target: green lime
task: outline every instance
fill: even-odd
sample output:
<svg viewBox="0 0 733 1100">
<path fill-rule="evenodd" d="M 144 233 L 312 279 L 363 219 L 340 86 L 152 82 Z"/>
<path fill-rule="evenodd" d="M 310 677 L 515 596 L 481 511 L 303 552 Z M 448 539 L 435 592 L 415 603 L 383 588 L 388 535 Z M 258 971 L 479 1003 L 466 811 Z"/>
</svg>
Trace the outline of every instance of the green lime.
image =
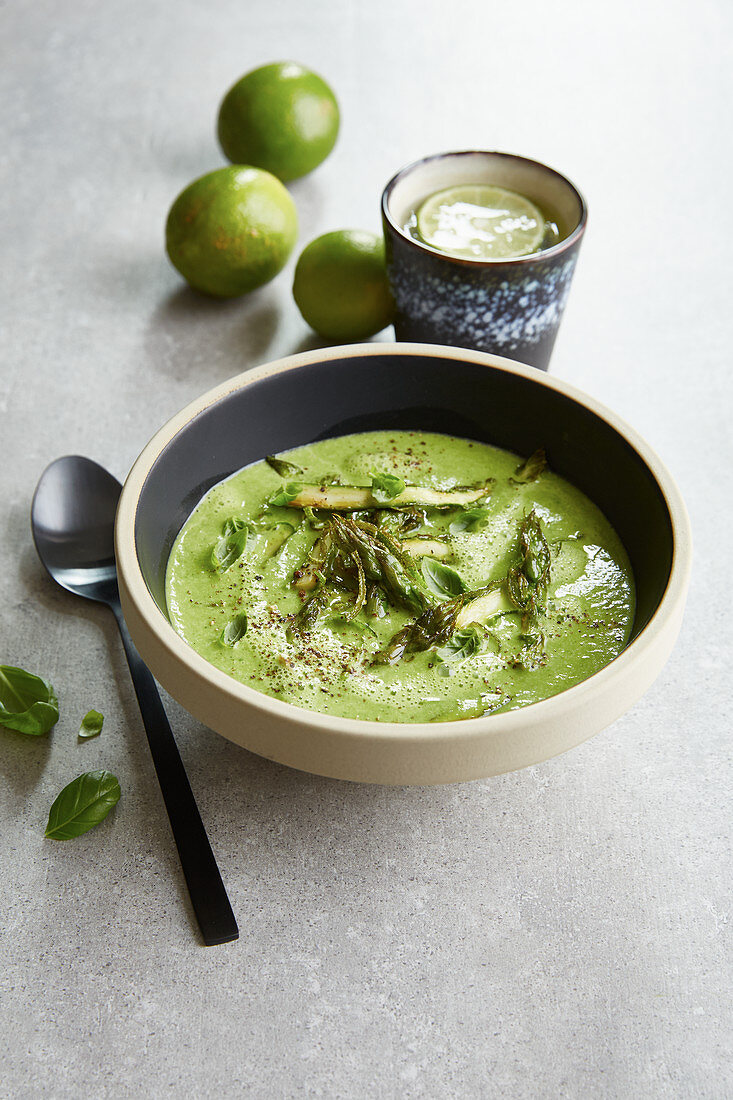
<svg viewBox="0 0 733 1100">
<path fill-rule="evenodd" d="M 501 187 L 481 184 L 455 186 L 438 192 L 425 199 L 417 213 L 417 228 L 421 238 L 426 244 L 459 257 L 485 260 L 513 258 L 533 253 L 540 248 L 545 232 L 545 219 L 537 207 L 524 196 Z"/>
<path fill-rule="evenodd" d="M 281 182 L 268 172 L 250 166 L 229 166 L 210 172 L 191 183 L 176 199 L 169 212 L 166 228 L 166 247 L 171 262 L 193 287 L 213 295 L 226 298 L 239 296 L 269 282 L 285 265 L 297 238 L 297 216 L 293 201 Z"/>
<path fill-rule="evenodd" d="M 333 92 L 321 77 L 299 64 L 289 61 L 265 65 L 246 74 L 227 92 L 220 106 L 218 121 L 218 137 L 225 156 L 234 163 L 251 164 L 269 171 L 285 182 L 300 177 L 315 169 L 330 153 L 336 141 L 339 127 L 339 108 Z"/>
<path fill-rule="evenodd" d="M 328 339 L 349 341 L 362 339 L 377 333 L 393 320 L 394 305 L 387 278 L 383 239 L 369 232 L 358 230 L 338 230 L 319 237 L 306 246 L 297 262 L 293 286 L 293 295 L 303 317 L 314 330 Z"/>
</svg>

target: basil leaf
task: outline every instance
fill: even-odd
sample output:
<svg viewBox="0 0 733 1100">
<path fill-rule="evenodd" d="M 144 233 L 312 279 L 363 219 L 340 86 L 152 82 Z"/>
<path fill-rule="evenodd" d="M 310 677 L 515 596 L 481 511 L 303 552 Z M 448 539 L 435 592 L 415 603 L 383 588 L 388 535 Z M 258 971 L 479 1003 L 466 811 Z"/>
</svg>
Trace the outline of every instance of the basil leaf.
<svg viewBox="0 0 733 1100">
<path fill-rule="evenodd" d="M 268 502 L 269 506 L 282 507 L 286 506 L 300 494 L 302 487 L 301 483 L 291 482 L 283 486 L 271 496 Z"/>
<path fill-rule="evenodd" d="M 527 483 L 536 480 L 547 467 L 546 453 L 544 448 L 540 448 L 517 467 L 513 475 L 509 480 L 517 483 Z"/>
<path fill-rule="evenodd" d="M 453 535 L 465 532 L 476 532 L 482 529 L 486 525 L 487 519 L 486 509 L 476 508 L 463 510 L 449 525 L 449 533 Z"/>
<path fill-rule="evenodd" d="M 45 833 L 45 837 L 57 840 L 67 840 L 81 835 L 100 823 L 119 800 L 121 793 L 119 782 L 115 776 L 108 771 L 100 770 L 86 773 L 76 778 L 63 789 L 52 804 Z"/>
<path fill-rule="evenodd" d="M 421 560 L 421 571 L 428 589 L 436 595 L 448 598 L 458 596 L 467 591 L 467 587 L 457 572 L 450 567 L 433 558 L 426 557 Z"/>
<path fill-rule="evenodd" d="M 247 618 L 245 613 L 240 613 L 225 626 L 220 636 L 220 643 L 229 647 L 234 647 L 245 635 L 247 628 Z"/>
<path fill-rule="evenodd" d="M 435 651 L 437 656 L 440 661 L 446 662 L 463 660 L 481 652 L 485 639 L 484 633 L 474 626 L 470 626 L 454 632 L 446 644 Z"/>
<path fill-rule="evenodd" d="M 248 522 L 238 517 L 230 517 L 225 522 L 223 526 L 223 535 L 227 537 L 237 532 L 246 528 Z"/>
<path fill-rule="evenodd" d="M 59 716 L 58 700 L 52 685 L 44 679 L 17 667 L 11 666 L 0 666 L 0 725 L 25 734 L 36 736 L 45 734 L 57 723 Z"/>
<path fill-rule="evenodd" d="M 371 489 L 373 497 L 380 503 L 386 503 L 394 499 L 404 492 L 406 487 L 404 480 L 394 475 L 371 472 L 371 476 L 372 480 Z"/>
<path fill-rule="evenodd" d="M 104 719 L 103 715 L 99 712 L 92 709 L 84 716 L 78 733 L 78 737 L 83 740 L 89 739 L 98 736 L 102 730 Z"/>
<path fill-rule="evenodd" d="M 310 506 L 306 505 L 303 509 L 303 512 L 310 525 L 315 529 L 321 529 L 327 526 L 329 522 L 328 512 L 317 512 Z"/>
<path fill-rule="evenodd" d="M 272 455 L 268 455 L 264 459 L 278 475 L 283 478 L 291 477 L 303 473 L 303 469 L 295 464 Z"/>
<path fill-rule="evenodd" d="M 251 546 L 255 538 L 255 534 L 252 524 L 236 520 L 227 520 L 224 526 L 224 533 L 211 552 L 211 563 L 213 568 L 220 573 L 227 571 Z M 232 526 L 232 524 L 241 524 L 241 526 Z"/>
</svg>

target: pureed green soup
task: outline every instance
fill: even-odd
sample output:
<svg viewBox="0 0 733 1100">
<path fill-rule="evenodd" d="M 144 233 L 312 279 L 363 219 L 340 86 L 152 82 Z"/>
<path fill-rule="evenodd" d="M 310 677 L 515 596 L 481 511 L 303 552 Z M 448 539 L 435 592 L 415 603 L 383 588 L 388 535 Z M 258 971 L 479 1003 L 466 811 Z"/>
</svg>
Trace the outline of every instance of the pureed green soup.
<svg viewBox="0 0 733 1100">
<path fill-rule="evenodd" d="M 399 722 L 456 720 L 516 709 L 558 693 L 592 675 L 619 654 L 628 639 L 635 607 L 631 566 L 619 538 L 598 508 L 575 487 L 547 469 L 542 450 L 527 459 L 477 442 L 432 433 L 379 431 L 325 440 L 246 467 L 211 489 L 188 519 L 170 552 L 166 583 L 170 621 L 185 640 L 213 665 L 250 687 L 303 708 L 349 718 Z"/>
</svg>

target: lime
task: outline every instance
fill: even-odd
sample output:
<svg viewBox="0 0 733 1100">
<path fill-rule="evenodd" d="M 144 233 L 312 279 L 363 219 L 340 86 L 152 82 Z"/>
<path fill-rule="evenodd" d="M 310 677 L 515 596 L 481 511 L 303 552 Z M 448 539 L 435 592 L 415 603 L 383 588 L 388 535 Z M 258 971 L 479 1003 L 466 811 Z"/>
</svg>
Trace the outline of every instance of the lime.
<svg viewBox="0 0 733 1100">
<path fill-rule="evenodd" d="M 424 201 L 417 213 L 417 228 L 421 238 L 426 244 L 459 257 L 485 260 L 508 259 L 533 253 L 540 248 L 545 232 L 545 219 L 537 207 L 524 196 L 501 187 L 481 184 L 472 184 L 451 187 L 433 194 Z"/>
<path fill-rule="evenodd" d="M 331 340 L 358 340 L 376 334 L 393 320 L 394 305 L 387 278 L 383 239 L 369 232 L 358 230 L 339 230 L 320 236 L 306 246 L 297 262 L 293 286 L 294 297 L 304 319 L 316 332 Z"/>
<path fill-rule="evenodd" d="M 300 177 L 310 172 L 326 158 L 335 144 L 339 127 L 339 108 L 333 92 L 321 77 L 299 64 L 289 61 L 265 65 L 246 74 L 227 92 L 220 106 L 218 121 L 218 137 L 225 156 L 234 163 L 251 164 L 269 171 L 284 181 Z"/>
<path fill-rule="evenodd" d="M 176 199 L 169 212 L 166 228 L 166 247 L 171 262 L 193 287 L 213 295 L 226 298 L 239 296 L 268 282 L 283 268 L 293 248 L 297 235 L 297 217 L 294 203 L 284 186 L 270 173 L 248 166 L 229 166 L 210 172 L 191 183 Z"/>
</svg>

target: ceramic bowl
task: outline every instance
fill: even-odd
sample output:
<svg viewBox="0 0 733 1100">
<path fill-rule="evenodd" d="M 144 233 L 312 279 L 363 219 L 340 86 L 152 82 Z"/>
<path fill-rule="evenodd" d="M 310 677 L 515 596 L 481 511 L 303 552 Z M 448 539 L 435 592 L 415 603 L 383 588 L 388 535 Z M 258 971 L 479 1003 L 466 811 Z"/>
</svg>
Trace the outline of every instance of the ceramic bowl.
<svg viewBox="0 0 733 1100">
<path fill-rule="evenodd" d="M 440 346 L 378 343 L 304 353 L 250 371 L 232 379 L 191 403 L 156 434 L 135 464 L 123 489 L 116 524 L 116 551 L 123 608 L 132 637 L 159 682 L 197 719 L 248 750 L 295 768 L 337 778 L 386 784 L 427 784 L 467 780 L 521 768 L 572 748 L 615 720 L 643 694 L 665 664 L 679 630 L 688 583 L 691 555 L 689 521 L 679 491 L 658 457 L 638 435 L 609 410 L 566 383 L 500 357 Z M 166 563 L 174 539 L 188 515 L 211 486 L 253 460 L 323 438 L 378 428 L 439 431 L 487 442 L 525 454 L 544 444 L 553 470 L 572 481 L 601 507 L 620 535 L 629 553 L 637 585 L 637 608 L 631 641 L 620 656 L 594 676 L 554 697 L 509 713 L 452 722 L 402 724 L 343 719 L 308 711 L 253 690 L 214 668 L 184 642 L 167 619 L 164 587 Z"/>
</svg>

